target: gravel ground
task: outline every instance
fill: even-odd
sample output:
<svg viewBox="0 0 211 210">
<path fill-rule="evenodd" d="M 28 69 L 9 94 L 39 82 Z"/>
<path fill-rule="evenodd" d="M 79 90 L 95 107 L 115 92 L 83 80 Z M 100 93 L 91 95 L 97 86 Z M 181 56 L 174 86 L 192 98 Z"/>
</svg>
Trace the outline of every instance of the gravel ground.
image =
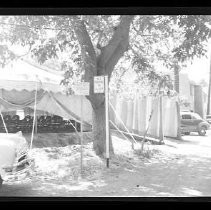
<svg viewBox="0 0 211 210">
<path fill-rule="evenodd" d="M 122 139 L 118 136 L 113 136 L 113 141 L 115 156 L 111 158 L 110 167 L 106 168 L 105 160 L 96 156 L 92 149 L 92 142 L 85 145 L 83 149 L 83 177 L 81 177 L 80 158 L 80 146 L 76 145 L 61 147 L 56 147 L 34 148 L 31 155 L 35 158 L 35 166 L 30 176 L 22 180 L 17 180 L 13 182 L 6 181 L 0 190 L 0 197 L 55 197 L 130 197 L 184 197 L 207 196 L 211 196 L 211 140 L 210 142 L 211 130 L 205 137 L 196 135 L 184 136 L 182 141 L 176 140 L 166 139 L 164 145 L 157 145 L 145 144 L 145 156 L 140 154 L 140 144 L 136 144 L 135 151 L 131 150 L 131 145 L 129 141 Z"/>
</svg>

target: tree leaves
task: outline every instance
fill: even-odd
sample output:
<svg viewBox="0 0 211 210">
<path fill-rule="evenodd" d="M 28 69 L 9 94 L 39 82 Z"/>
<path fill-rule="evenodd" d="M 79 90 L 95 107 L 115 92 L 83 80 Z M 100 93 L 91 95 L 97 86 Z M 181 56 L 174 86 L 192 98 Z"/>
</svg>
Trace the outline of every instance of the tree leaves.
<svg viewBox="0 0 211 210">
<path fill-rule="evenodd" d="M 194 57 L 198 57 L 205 56 L 207 51 L 206 44 L 206 43 L 210 37 L 210 29 L 208 25 L 209 24 L 211 20 L 211 16 L 201 15 L 190 15 L 188 16 L 179 16 L 178 19 L 178 25 L 182 28 L 183 28 L 185 40 L 178 46 L 173 50 L 175 57 L 182 61 L 182 62 L 188 59 L 193 59 Z"/>
<path fill-rule="evenodd" d="M 58 57 L 57 53 L 58 49 L 56 45 L 53 40 L 49 40 L 48 42 L 43 45 L 40 45 L 32 50 L 32 54 L 37 58 L 39 63 L 42 64 L 47 60 L 53 58 L 58 58 Z"/>
<path fill-rule="evenodd" d="M 57 59 L 62 71 L 69 71 L 70 67 L 74 69 L 75 64 L 79 70 L 79 76 L 84 69 L 82 57 L 78 40 L 72 26 L 76 18 L 82 20 L 91 39 L 96 55 L 100 54 L 102 48 L 108 43 L 115 31 L 116 27 L 121 20 L 121 16 L 117 15 L 93 15 L 71 16 L 4 16 L 0 17 L 0 41 L 2 42 L 1 51 L 1 65 L 16 57 L 9 49 L 4 46 L 8 43 L 15 45 L 27 46 L 31 46 L 31 54 L 36 57 L 40 64 L 44 64 L 48 59 L 53 60 Z M 196 56 L 206 56 L 206 43 L 210 36 L 210 28 L 211 16 L 207 15 L 180 15 L 176 16 L 166 15 L 136 15 L 133 21 L 130 30 L 130 45 L 129 49 L 123 56 L 131 65 L 138 75 L 144 74 L 144 78 L 148 76 L 150 81 L 157 80 L 156 72 L 157 62 L 161 62 L 165 66 L 170 69 L 174 68 L 177 65 L 182 65 L 188 59 L 192 59 Z M 68 67 L 66 69 L 61 65 L 66 62 Z M 117 64 L 114 69 L 121 68 Z M 73 75 L 69 74 L 70 78 Z"/>
<path fill-rule="evenodd" d="M 7 45 L 0 45 L 0 63 L 1 67 L 3 67 L 12 60 L 15 59 L 16 56 L 15 55 L 12 51 L 10 51 Z"/>
</svg>

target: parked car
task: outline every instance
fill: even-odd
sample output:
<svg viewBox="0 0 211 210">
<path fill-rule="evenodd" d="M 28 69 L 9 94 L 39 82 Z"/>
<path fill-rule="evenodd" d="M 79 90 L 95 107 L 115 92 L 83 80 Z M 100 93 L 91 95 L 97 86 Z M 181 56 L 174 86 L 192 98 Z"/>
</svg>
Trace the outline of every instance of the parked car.
<svg viewBox="0 0 211 210">
<path fill-rule="evenodd" d="M 186 112 L 181 112 L 181 132 L 185 134 L 185 135 L 189 135 L 191 131 L 192 132 L 198 132 L 198 134 L 202 136 L 206 135 L 206 130 L 208 130 L 210 126 L 208 122 L 207 121 L 202 119 L 197 113 L 192 112 L 188 112 L 184 111 Z"/>
<path fill-rule="evenodd" d="M 206 118 L 207 121 L 210 125 L 211 123 L 211 115 L 207 115 Z"/>
<path fill-rule="evenodd" d="M 11 178 L 27 171 L 26 169 L 30 167 L 32 164 L 33 160 L 29 158 L 28 153 L 28 148 L 29 150 L 28 144 L 26 140 L 22 135 L 22 131 L 17 133 L 0 133 L 0 188 L 4 180 L 11 179 Z"/>
</svg>

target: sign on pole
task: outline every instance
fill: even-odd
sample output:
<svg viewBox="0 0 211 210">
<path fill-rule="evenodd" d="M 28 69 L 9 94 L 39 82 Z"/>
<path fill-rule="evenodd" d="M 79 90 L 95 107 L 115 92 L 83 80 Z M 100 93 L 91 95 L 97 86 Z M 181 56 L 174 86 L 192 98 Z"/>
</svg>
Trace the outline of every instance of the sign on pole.
<svg viewBox="0 0 211 210">
<path fill-rule="evenodd" d="M 94 93 L 104 93 L 104 76 L 95 76 L 94 79 Z"/>
<path fill-rule="evenodd" d="M 90 83 L 88 82 L 82 82 L 75 84 L 73 87 L 73 88 L 75 95 L 89 95 L 90 87 Z"/>
</svg>

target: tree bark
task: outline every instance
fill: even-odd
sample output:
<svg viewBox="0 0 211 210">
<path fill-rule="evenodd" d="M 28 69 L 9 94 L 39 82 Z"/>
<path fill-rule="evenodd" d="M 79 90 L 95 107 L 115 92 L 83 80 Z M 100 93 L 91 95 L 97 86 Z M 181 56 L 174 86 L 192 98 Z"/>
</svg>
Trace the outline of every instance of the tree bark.
<svg viewBox="0 0 211 210">
<path fill-rule="evenodd" d="M 93 110 L 93 125 L 92 130 L 94 135 L 93 136 L 93 148 L 95 151 L 97 155 L 106 157 L 105 156 L 106 146 L 106 140 L 105 142 L 106 136 L 106 132 L 105 115 L 105 103 L 102 103 L 101 105 L 94 109 Z M 113 153 L 113 148 L 111 138 L 111 136 L 109 136 L 110 140 L 109 150 L 112 155 Z"/>
<path fill-rule="evenodd" d="M 123 55 L 125 51 L 127 51 L 129 44 L 129 35 L 130 25 L 134 17 L 134 16 L 125 15 L 121 17 L 121 20 L 119 25 L 115 31 L 111 39 L 108 44 L 104 47 L 103 48 L 97 62 L 98 68 L 98 73 L 99 75 L 108 74 L 109 78 L 110 78 L 112 72 L 115 66 L 119 60 Z"/>
<path fill-rule="evenodd" d="M 179 80 L 179 69 L 177 65 L 175 65 L 174 72 L 174 90 L 179 94 L 180 85 Z M 178 117 L 177 120 L 178 124 L 177 135 L 177 139 L 180 140 L 182 139 L 181 134 L 181 126 L 180 111 L 180 107 L 179 102 L 180 101 L 176 102 L 177 113 Z"/>
<path fill-rule="evenodd" d="M 93 143 L 94 149 L 97 155 L 104 155 L 106 150 L 106 138 L 105 115 L 105 98 L 104 94 L 95 94 L 93 91 L 94 83 L 94 76 L 101 75 L 108 75 L 108 81 L 110 81 L 110 77 L 115 66 L 124 53 L 128 49 L 129 41 L 129 33 L 130 25 L 133 19 L 133 16 L 125 15 L 121 17 L 121 20 L 108 44 L 101 49 L 101 54 L 97 57 L 92 43 L 90 37 L 82 20 L 81 21 L 78 17 L 74 17 L 73 26 L 76 35 L 78 40 L 81 47 L 81 51 L 84 64 L 85 71 L 84 80 L 90 83 L 90 95 L 86 97 L 91 103 L 93 110 Z M 110 137 L 110 152 L 113 153 L 112 141 Z"/>
</svg>

